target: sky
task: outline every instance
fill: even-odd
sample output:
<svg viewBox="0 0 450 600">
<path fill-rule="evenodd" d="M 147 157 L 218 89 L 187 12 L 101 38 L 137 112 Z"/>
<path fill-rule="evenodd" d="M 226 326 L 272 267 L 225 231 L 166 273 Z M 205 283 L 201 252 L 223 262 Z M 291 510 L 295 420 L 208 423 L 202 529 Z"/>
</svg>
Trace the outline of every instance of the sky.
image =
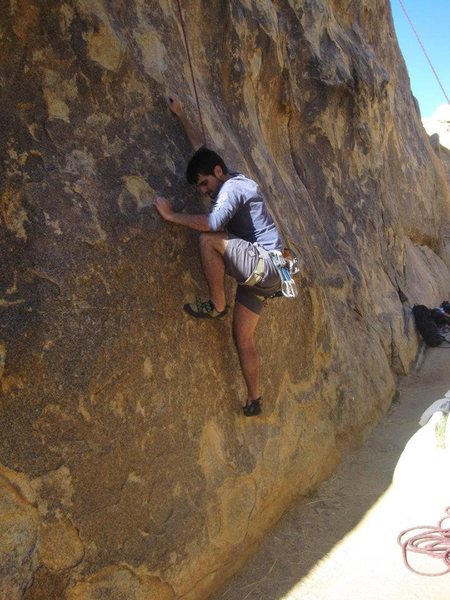
<svg viewBox="0 0 450 600">
<path fill-rule="evenodd" d="M 450 0 L 403 0 L 404 5 L 440 80 L 448 97 L 450 98 Z M 419 102 L 422 118 L 431 117 L 434 111 L 439 105 L 448 103 L 441 89 L 406 17 L 401 7 L 400 0 L 391 0 L 391 5 L 398 41 L 409 72 L 412 92 Z"/>
</svg>

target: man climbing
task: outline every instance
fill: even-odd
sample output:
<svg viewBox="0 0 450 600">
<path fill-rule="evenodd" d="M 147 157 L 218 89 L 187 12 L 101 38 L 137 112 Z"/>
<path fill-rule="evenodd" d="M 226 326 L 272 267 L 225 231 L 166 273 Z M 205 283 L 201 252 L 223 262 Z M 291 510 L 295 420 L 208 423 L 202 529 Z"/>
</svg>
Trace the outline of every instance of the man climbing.
<svg viewBox="0 0 450 600">
<path fill-rule="evenodd" d="M 178 117 L 195 152 L 188 164 L 186 174 L 188 182 L 194 185 L 211 200 L 210 214 L 187 214 L 174 212 L 168 199 L 157 197 L 154 204 L 162 218 L 170 222 L 200 231 L 200 250 L 202 267 L 208 285 L 210 296 L 207 301 L 184 305 L 184 310 L 192 317 L 204 319 L 219 319 L 227 313 L 224 285 L 225 273 L 236 279 L 238 285 L 233 313 L 232 332 L 248 394 L 243 411 L 246 416 L 255 416 L 261 413 L 261 398 L 259 388 L 259 364 L 254 335 L 264 301 L 282 288 L 280 276 L 269 255 L 269 251 L 282 251 L 282 241 L 257 184 L 242 174 L 230 173 L 221 157 L 204 146 L 201 135 L 188 119 L 179 100 L 172 97 L 169 101 L 169 108 Z"/>
</svg>

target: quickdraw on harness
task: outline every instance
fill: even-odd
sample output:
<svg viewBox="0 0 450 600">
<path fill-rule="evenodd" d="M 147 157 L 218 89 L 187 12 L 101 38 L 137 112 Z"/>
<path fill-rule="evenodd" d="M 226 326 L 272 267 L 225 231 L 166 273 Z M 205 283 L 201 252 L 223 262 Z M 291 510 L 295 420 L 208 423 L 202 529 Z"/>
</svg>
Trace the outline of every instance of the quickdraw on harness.
<svg viewBox="0 0 450 600">
<path fill-rule="evenodd" d="M 279 251 L 270 251 L 269 255 L 280 276 L 281 282 L 281 291 L 283 296 L 290 298 L 297 297 L 298 293 L 297 287 L 293 277 L 299 273 L 298 261 L 296 256 L 288 249 L 285 249 L 283 253 Z"/>
<path fill-rule="evenodd" d="M 297 297 L 298 293 L 297 287 L 293 277 L 297 275 L 300 271 L 297 258 L 291 250 L 286 248 L 283 252 L 279 251 L 269 251 L 269 257 L 279 274 L 281 282 L 281 288 L 280 292 L 276 292 L 272 297 L 281 296 L 292 298 Z M 260 254 L 256 267 L 250 276 L 241 285 L 252 287 L 258 285 L 262 280 L 264 276 L 265 259 Z"/>
</svg>

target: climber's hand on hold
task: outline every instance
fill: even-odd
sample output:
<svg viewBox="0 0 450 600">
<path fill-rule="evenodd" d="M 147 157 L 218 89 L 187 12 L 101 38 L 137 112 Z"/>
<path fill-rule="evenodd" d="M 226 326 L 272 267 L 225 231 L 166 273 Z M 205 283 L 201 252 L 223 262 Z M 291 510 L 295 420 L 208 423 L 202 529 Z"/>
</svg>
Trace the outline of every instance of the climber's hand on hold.
<svg viewBox="0 0 450 600">
<path fill-rule="evenodd" d="M 169 108 L 177 117 L 181 117 L 184 113 L 184 111 L 183 106 L 181 102 L 175 95 L 172 94 L 168 96 L 168 102 Z"/>
<path fill-rule="evenodd" d="M 170 221 L 173 214 L 173 210 L 170 203 L 166 198 L 162 197 L 157 197 L 154 202 L 154 205 L 161 217 L 165 220 Z"/>
<path fill-rule="evenodd" d="M 154 202 L 156 208 L 163 219 L 175 224 L 184 226 L 194 230 L 203 232 L 210 231 L 209 219 L 207 214 L 189 214 L 173 211 L 170 202 L 166 199 L 162 197 L 157 197 Z"/>
<path fill-rule="evenodd" d="M 204 137 L 198 129 L 190 120 L 184 111 L 183 104 L 175 94 L 168 94 L 167 100 L 170 111 L 177 116 L 185 131 L 186 135 L 195 151 L 202 147 L 205 143 Z"/>
</svg>

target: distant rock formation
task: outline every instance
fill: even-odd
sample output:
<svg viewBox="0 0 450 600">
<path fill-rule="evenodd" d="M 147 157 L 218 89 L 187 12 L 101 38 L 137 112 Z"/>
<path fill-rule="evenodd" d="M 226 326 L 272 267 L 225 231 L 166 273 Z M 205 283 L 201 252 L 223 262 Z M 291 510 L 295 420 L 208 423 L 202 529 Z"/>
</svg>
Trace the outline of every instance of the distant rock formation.
<svg viewBox="0 0 450 600">
<path fill-rule="evenodd" d="M 426 118 L 422 119 L 423 124 L 429 136 L 438 135 L 439 139 L 440 145 L 445 147 L 446 149 L 450 150 L 450 104 L 443 104 L 436 109 L 431 118 Z"/>
<path fill-rule="evenodd" d="M 396 42 L 388 0 L 360 2 L 284 0 L 182 3 L 208 139 L 231 165 L 257 179 L 288 242 L 301 255 L 303 270 L 299 296 L 295 301 L 272 300 L 258 329 L 264 391 L 263 416 L 244 420 L 239 409 L 244 394 L 228 323 L 193 323 L 179 309 L 188 297 L 205 294 L 194 233 L 167 225 L 142 199 L 142 191 L 169 196 L 179 210 L 199 210 L 198 196 L 184 181 L 184 167 L 192 151 L 164 99 L 169 90 L 176 90 L 193 119 L 197 114 L 176 1 L 11 0 L 0 15 L 2 29 L 0 127 L 2 174 L 0 181 L 1 255 L 0 310 L 0 597 L 9 600 L 202 600 L 239 568 L 294 498 L 315 488 L 388 408 L 395 393 L 397 376 L 409 371 L 419 347 L 410 308 L 415 302 L 431 306 L 449 297 L 449 188 L 416 112 L 405 67 Z"/>
<path fill-rule="evenodd" d="M 430 137 L 430 142 L 437 155 L 441 160 L 445 168 L 447 178 L 450 186 L 450 104 L 445 104 L 438 107 L 431 118 L 423 119 L 422 121 L 426 131 Z"/>
</svg>

